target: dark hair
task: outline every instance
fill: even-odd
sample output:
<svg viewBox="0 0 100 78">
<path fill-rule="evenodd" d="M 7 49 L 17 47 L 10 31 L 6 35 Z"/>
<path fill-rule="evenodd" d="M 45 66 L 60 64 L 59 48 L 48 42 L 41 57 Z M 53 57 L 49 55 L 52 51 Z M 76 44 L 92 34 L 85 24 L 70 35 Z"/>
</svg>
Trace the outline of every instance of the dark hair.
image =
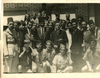
<svg viewBox="0 0 100 78">
<path fill-rule="evenodd" d="M 51 47 L 53 47 L 53 42 L 51 40 L 47 40 L 45 44 L 45 46 L 48 42 L 51 43 Z"/>
<path fill-rule="evenodd" d="M 22 24 L 18 21 L 14 21 L 15 24 L 16 22 L 19 27 L 20 25 Z"/>
<path fill-rule="evenodd" d="M 26 15 L 28 15 L 29 16 L 27 20 L 29 23 L 30 19 L 30 15 L 29 14 L 25 14 L 24 21 L 26 21 Z"/>
<path fill-rule="evenodd" d="M 25 26 L 26 25 L 24 21 L 22 19 L 20 22 L 20 25 Z"/>
<path fill-rule="evenodd" d="M 77 19 L 79 19 L 80 18 L 83 22 L 84 18 L 83 16 L 78 16 Z"/>
<path fill-rule="evenodd" d="M 72 24 L 72 22 L 68 22 L 67 25 L 68 27 L 68 24 Z"/>
<path fill-rule="evenodd" d="M 65 45 L 66 48 L 66 42 L 65 40 L 60 40 L 58 44 L 58 49 L 60 53 L 60 46 L 61 44 Z M 66 50 L 67 50 L 68 49 L 66 49 Z"/>
<path fill-rule="evenodd" d="M 58 44 L 58 48 L 60 48 L 60 44 L 66 45 L 66 41 L 64 40 L 60 40 Z"/>
</svg>

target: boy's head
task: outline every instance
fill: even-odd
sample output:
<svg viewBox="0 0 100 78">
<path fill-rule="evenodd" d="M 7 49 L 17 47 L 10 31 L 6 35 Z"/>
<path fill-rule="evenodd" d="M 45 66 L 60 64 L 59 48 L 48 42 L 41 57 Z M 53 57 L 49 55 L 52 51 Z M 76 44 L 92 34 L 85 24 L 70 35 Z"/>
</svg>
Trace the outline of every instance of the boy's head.
<svg viewBox="0 0 100 78">
<path fill-rule="evenodd" d="M 66 51 L 66 45 L 64 41 L 60 41 L 59 46 L 59 52 L 63 55 L 65 55 Z"/>
<path fill-rule="evenodd" d="M 14 27 L 13 19 L 14 18 L 11 17 L 7 18 L 8 24 L 9 29 L 13 29 Z"/>
<path fill-rule="evenodd" d="M 36 48 L 40 50 L 42 48 L 42 44 L 40 40 L 37 40 L 36 43 Z"/>
<path fill-rule="evenodd" d="M 24 43 L 24 47 L 26 51 L 26 52 L 30 52 L 30 48 L 28 44 L 26 43 Z"/>
<path fill-rule="evenodd" d="M 96 46 L 96 40 L 91 40 L 90 43 L 90 47 L 93 48 Z"/>
<path fill-rule="evenodd" d="M 33 22 L 31 21 L 29 22 L 28 23 L 28 28 L 31 29 L 32 27 Z"/>
<path fill-rule="evenodd" d="M 86 21 L 82 21 L 81 23 L 81 27 L 83 31 L 87 30 L 87 22 Z"/>
<path fill-rule="evenodd" d="M 52 41 L 48 40 L 47 42 L 46 40 L 46 47 L 47 49 L 51 49 L 53 46 L 53 45 Z"/>
<path fill-rule="evenodd" d="M 60 23 L 55 23 L 55 26 L 56 30 L 60 30 Z"/>
</svg>

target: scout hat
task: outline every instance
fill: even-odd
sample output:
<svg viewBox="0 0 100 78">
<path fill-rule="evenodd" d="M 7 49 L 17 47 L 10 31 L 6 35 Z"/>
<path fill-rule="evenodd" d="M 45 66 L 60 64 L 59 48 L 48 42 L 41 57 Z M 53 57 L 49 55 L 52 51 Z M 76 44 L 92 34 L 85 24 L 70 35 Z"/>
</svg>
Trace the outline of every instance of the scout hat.
<svg viewBox="0 0 100 78">
<path fill-rule="evenodd" d="M 8 25 L 10 23 L 8 22 L 13 22 L 13 18 L 11 17 L 7 18 Z"/>
</svg>

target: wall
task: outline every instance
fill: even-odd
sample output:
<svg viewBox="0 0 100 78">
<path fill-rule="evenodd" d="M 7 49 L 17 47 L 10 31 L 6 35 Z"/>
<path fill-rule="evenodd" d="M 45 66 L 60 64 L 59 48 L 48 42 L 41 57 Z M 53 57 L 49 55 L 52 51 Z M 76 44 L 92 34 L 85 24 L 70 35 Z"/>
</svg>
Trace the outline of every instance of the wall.
<svg viewBox="0 0 100 78">
<path fill-rule="evenodd" d="M 30 3 L 5 3 L 4 5 L 4 9 L 13 9 L 24 8 L 28 8 L 28 13 L 30 13 L 31 15 L 32 11 L 36 11 L 37 12 L 41 9 L 42 5 L 40 4 L 38 4 L 34 3 L 36 4 Z M 77 7 L 75 10 L 77 16 L 81 15 L 81 17 L 82 15 L 87 22 L 88 19 L 88 4 L 81 4 L 83 3 L 80 4 L 76 3 L 78 4 L 74 4 L 70 3 L 72 4 L 61 4 L 61 6 L 59 7 L 66 8 L 72 8 Z M 47 7 L 52 6 L 52 4 L 47 4 Z"/>
</svg>

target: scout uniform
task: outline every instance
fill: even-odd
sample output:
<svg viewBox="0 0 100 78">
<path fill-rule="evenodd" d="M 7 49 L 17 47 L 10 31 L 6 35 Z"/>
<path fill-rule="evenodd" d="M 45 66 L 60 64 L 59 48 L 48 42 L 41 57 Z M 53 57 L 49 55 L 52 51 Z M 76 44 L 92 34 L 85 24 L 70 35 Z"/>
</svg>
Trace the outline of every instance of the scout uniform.
<svg viewBox="0 0 100 78">
<path fill-rule="evenodd" d="M 10 69 L 13 69 L 12 65 L 16 62 L 13 58 L 15 57 L 17 50 L 16 41 L 14 37 L 12 32 L 11 32 L 9 28 L 6 28 L 8 29 L 4 32 L 3 36 L 4 40 L 4 49 L 3 47 L 5 61 L 4 70 L 4 72 L 14 72 Z M 13 22 L 13 19 L 12 18 L 8 18 L 8 22 Z M 15 61 L 15 62 L 14 63 L 14 61 Z M 18 61 L 17 60 L 17 62 L 18 62 Z"/>
<path fill-rule="evenodd" d="M 64 57 L 60 54 L 62 53 L 60 53 L 56 55 L 53 60 L 53 63 L 56 67 L 56 72 L 58 73 L 65 69 L 67 70 L 63 73 L 69 72 L 67 71 L 71 71 L 72 67 L 73 66 L 69 66 L 72 64 L 72 60 L 71 60 L 70 56 L 65 55 L 67 56 L 65 57 Z"/>
</svg>

